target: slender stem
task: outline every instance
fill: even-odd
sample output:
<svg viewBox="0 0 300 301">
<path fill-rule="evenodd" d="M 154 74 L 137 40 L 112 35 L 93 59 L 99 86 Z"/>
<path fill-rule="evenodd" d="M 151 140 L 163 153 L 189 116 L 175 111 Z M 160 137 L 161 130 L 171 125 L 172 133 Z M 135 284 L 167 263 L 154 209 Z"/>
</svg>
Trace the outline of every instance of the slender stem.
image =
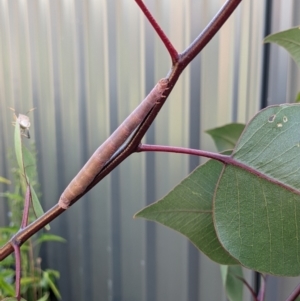
<svg viewBox="0 0 300 301">
<path fill-rule="evenodd" d="M 20 289 L 21 271 L 21 260 L 20 247 L 19 245 L 14 243 L 13 246 L 15 257 L 15 283 L 16 297 L 18 301 L 19 301 L 21 296 L 20 293 Z"/>
<path fill-rule="evenodd" d="M 142 0 L 135 0 L 138 5 L 158 35 L 164 44 L 170 55 L 172 60 L 173 66 L 178 61 L 179 57 L 178 53 L 171 42 L 165 34 L 162 29 L 156 21 L 150 12 L 145 5 Z"/>
<path fill-rule="evenodd" d="M 231 162 L 231 157 L 229 156 L 202 150 L 180 147 L 168 146 L 158 145 L 140 144 L 137 149 L 136 152 L 166 152 L 171 153 L 186 154 L 191 155 L 200 156 L 212 159 L 219 161 L 223 163 Z"/>
<path fill-rule="evenodd" d="M 245 279 L 241 277 L 236 275 L 235 277 L 244 283 L 244 284 L 248 289 L 250 292 L 252 296 L 254 301 L 259 301 L 256 296 L 255 292 L 254 291 L 250 285 Z"/>
<path fill-rule="evenodd" d="M 290 296 L 285 300 L 287 301 L 295 301 L 300 294 L 300 284 L 298 284 L 298 285 L 294 290 Z"/>
<path fill-rule="evenodd" d="M 179 147 L 155 145 L 141 144 L 137 147 L 136 152 L 147 151 L 165 152 L 172 153 L 176 153 L 193 155 L 200 156 L 216 160 L 221 162 L 227 165 L 235 166 L 247 172 L 266 180 L 267 181 L 281 187 L 298 195 L 300 195 L 299 190 L 271 177 L 252 167 L 246 164 L 235 159 L 234 157 L 211 152 L 202 150 Z"/>
<path fill-rule="evenodd" d="M 207 26 L 204 30 L 191 44 L 181 55 L 181 63 L 184 67 L 188 65 L 200 52 L 215 35 L 227 20 L 234 10 L 235 10 L 242 0 L 228 0 L 219 11 Z"/>
<path fill-rule="evenodd" d="M 24 207 L 22 219 L 21 225 L 21 229 L 26 227 L 28 225 L 29 209 L 31 201 L 31 193 L 30 186 L 28 183 L 27 186 L 25 197 Z"/>
<path fill-rule="evenodd" d="M 258 297 L 257 296 L 258 301 L 264 301 L 265 297 L 266 290 L 266 286 L 267 274 L 265 277 L 264 275 L 259 273 L 261 279 L 261 283 L 259 292 Z"/>
</svg>

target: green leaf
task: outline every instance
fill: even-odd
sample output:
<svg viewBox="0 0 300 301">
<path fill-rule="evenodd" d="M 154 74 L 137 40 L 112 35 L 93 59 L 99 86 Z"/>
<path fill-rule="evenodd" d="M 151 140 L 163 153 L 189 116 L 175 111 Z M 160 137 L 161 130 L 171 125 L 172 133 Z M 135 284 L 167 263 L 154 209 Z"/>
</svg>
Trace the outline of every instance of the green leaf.
<svg viewBox="0 0 300 301">
<path fill-rule="evenodd" d="M 0 301 L 17 301 L 19 300 L 15 297 L 7 297 L 9 298 L 5 298 L 2 300 Z M 22 301 L 27 301 L 23 298 L 19 299 Z"/>
<path fill-rule="evenodd" d="M 53 280 L 52 281 L 52 277 L 59 278 L 55 276 L 58 275 L 59 277 L 59 273 L 57 271 L 51 270 L 45 270 L 47 271 L 43 272 L 43 277 L 45 280 L 48 286 L 49 286 L 56 297 L 57 299 L 61 299 L 61 296 L 58 289 L 55 284 Z"/>
<path fill-rule="evenodd" d="M 300 27 L 296 27 L 291 29 L 273 34 L 266 37 L 264 41 L 267 43 L 272 42 L 277 44 L 285 48 L 296 62 L 300 65 Z"/>
<path fill-rule="evenodd" d="M 60 272 L 56 270 L 52 269 L 46 269 L 47 274 L 52 278 L 54 278 L 59 279 L 60 277 Z"/>
<path fill-rule="evenodd" d="M 22 143 L 21 139 L 20 126 L 18 122 L 16 122 L 15 127 L 14 138 L 15 146 L 15 150 L 17 161 L 19 167 L 22 172 L 24 171 L 23 159 L 22 150 Z"/>
<path fill-rule="evenodd" d="M 4 295 L 9 296 L 13 296 L 15 294 L 14 285 L 7 283 L 7 281 L 1 277 L 0 278 L 0 285 L 1 291 L 2 291 Z"/>
<path fill-rule="evenodd" d="M 49 295 L 51 294 L 47 293 L 41 298 L 37 300 L 40 301 L 47 301 L 49 297 Z"/>
<path fill-rule="evenodd" d="M 296 97 L 295 102 L 298 103 L 300 102 L 300 92 L 299 92 Z"/>
<path fill-rule="evenodd" d="M 31 183 L 33 182 L 36 175 L 36 165 L 35 158 L 29 150 L 24 146 L 23 147 L 23 157 L 25 172 L 28 178 L 29 178 L 29 182 Z"/>
<path fill-rule="evenodd" d="M 30 185 L 32 201 L 32 203 L 35 215 L 38 217 L 42 216 L 44 213 L 43 209 L 39 201 L 35 191 L 32 185 Z M 50 230 L 50 226 L 48 223 L 45 227 L 45 229 L 49 231 Z"/>
<path fill-rule="evenodd" d="M 20 229 L 17 227 L 12 226 L 10 227 L 0 227 L 0 232 L 1 234 L 6 233 L 13 235 Z"/>
<path fill-rule="evenodd" d="M 227 125 L 209 130 L 205 132 L 210 135 L 214 141 L 219 152 L 230 149 L 233 149 L 235 145 L 243 131 L 246 125 L 237 123 L 232 123 Z"/>
<path fill-rule="evenodd" d="M 14 265 L 15 261 L 13 257 L 12 256 L 8 256 L 10 257 L 7 257 L 1 261 L 0 262 L 0 268 L 3 267 L 7 270 L 13 272 L 14 274 L 14 271 L 9 269 L 11 268 L 9 267 L 12 267 Z M 4 241 L 7 242 L 7 241 L 8 240 Z"/>
<path fill-rule="evenodd" d="M 10 199 L 8 200 L 23 201 L 23 197 L 18 194 L 7 192 L 3 193 L 0 193 L 0 196 L 3 197 Z"/>
<path fill-rule="evenodd" d="M 284 105 L 272 106 L 259 112 L 248 124 L 233 152 L 230 164 L 225 165 L 215 194 L 214 205 L 214 220 L 218 238 L 227 251 L 243 265 L 251 269 L 264 273 L 285 276 L 295 276 L 300 275 L 300 160 L 300 104 L 285 104 Z"/>
<path fill-rule="evenodd" d="M 183 181 L 177 186 L 165 197 L 161 200 L 145 208 L 136 214 L 135 217 L 141 217 L 158 222 L 179 232 L 188 237 L 193 244 L 210 258 L 215 261 L 222 264 L 238 264 L 238 262 L 227 253 L 219 243 L 213 224 L 212 215 L 212 203 L 214 191 L 221 172 L 223 165 L 216 161 L 210 160 L 196 169 Z"/>
<path fill-rule="evenodd" d="M 244 286 L 243 282 L 239 279 L 237 277 L 243 278 L 243 274 L 242 267 L 240 266 L 229 266 L 221 265 L 220 268 L 223 284 L 224 287 L 229 301 L 238 301 L 242 300 L 243 296 L 243 286 Z"/>
<path fill-rule="evenodd" d="M 11 181 L 3 177 L 0 177 L 0 183 L 9 184 L 11 184 Z"/>
<path fill-rule="evenodd" d="M 24 286 L 29 286 L 37 283 L 40 279 L 37 277 L 22 277 L 21 280 L 21 284 L 22 288 Z"/>
<path fill-rule="evenodd" d="M 57 235 L 50 234 L 46 233 L 43 233 L 35 242 L 35 244 L 41 244 L 41 243 L 50 241 L 52 242 L 56 241 L 54 242 L 60 242 L 65 243 L 66 241 L 65 239 Z"/>
</svg>

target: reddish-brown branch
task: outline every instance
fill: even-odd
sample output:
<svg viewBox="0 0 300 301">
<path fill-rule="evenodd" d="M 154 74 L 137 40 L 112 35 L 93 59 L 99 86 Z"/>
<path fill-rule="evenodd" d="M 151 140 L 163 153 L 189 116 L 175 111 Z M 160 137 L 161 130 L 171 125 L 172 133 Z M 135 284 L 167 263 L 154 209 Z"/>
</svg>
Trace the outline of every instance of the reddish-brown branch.
<svg viewBox="0 0 300 301">
<path fill-rule="evenodd" d="M 169 73 L 169 89 L 165 94 L 166 97 L 156 105 L 154 107 L 141 124 L 126 146 L 121 149 L 115 154 L 112 157 L 82 194 L 75 198 L 72 202 L 72 205 L 85 194 L 130 155 L 136 151 L 140 142 L 159 112 L 168 96 L 171 92 L 180 75 L 184 69 L 212 38 L 218 31 L 236 8 L 242 0 L 228 0 L 213 20 L 186 50 L 179 57 L 179 59 L 172 68 Z M 56 205 L 42 216 L 25 228 L 20 230 L 13 238 L 21 245 L 31 236 L 53 220 L 65 210 Z M 0 249 L 0 261 L 13 252 L 11 241 Z M 149 18 L 152 14 L 148 13 L 147 17 L 164 42 L 169 52 L 170 48 L 166 44 L 168 40 L 163 38 L 164 33 L 158 29 L 160 28 L 157 23 L 158 22 L 152 23 Z M 136 0 L 141 7 L 142 3 L 141 0 Z M 175 52 L 172 55 L 172 61 L 175 56 Z M 143 10 L 144 14 L 146 11 L 144 8 Z"/>
<path fill-rule="evenodd" d="M 233 0 L 231 1 L 227 1 L 203 31 L 191 44 L 182 54 L 181 52 L 181 57 L 180 64 L 182 68 L 185 68 L 200 52 L 215 35 L 218 30 L 222 27 L 234 10 L 235 10 L 242 0 Z"/>
<path fill-rule="evenodd" d="M 165 34 L 161 27 L 159 25 L 154 18 L 148 9 L 145 5 L 142 0 L 135 0 L 138 5 L 148 20 L 151 24 L 153 28 L 156 32 L 164 44 L 170 55 L 171 56 L 172 64 L 175 65 L 179 58 L 178 52 L 176 50 L 171 42 Z"/>
</svg>

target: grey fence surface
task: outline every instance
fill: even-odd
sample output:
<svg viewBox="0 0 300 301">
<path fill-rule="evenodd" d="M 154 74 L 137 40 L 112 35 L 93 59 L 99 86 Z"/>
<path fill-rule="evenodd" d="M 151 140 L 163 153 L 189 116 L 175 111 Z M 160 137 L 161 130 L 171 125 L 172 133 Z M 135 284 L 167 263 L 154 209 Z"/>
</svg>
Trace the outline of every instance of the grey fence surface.
<svg viewBox="0 0 300 301">
<path fill-rule="evenodd" d="M 30 115 L 32 122 L 31 134 L 38 150 L 38 167 L 44 208 L 48 209 L 56 203 L 62 191 L 94 151 L 140 102 L 158 80 L 166 75 L 170 67 L 170 59 L 161 42 L 133 0 L 0 0 L 0 175 L 10 177 L 7 150 L 13 147 L 12 113 L 7 107 L 14 107 L 19 113 L 37 107 Z M 60 270 L 61 276 L 58 284 L 65 301 L 93 300 L 128 301 L 206 301 L 227 300 L 222 288 L 219 267 L 197 251 L 186 238 L 163 226 L 132 217 L 138 210 L 162 197 L 199 164 L 199 159 L 182 155 L 158 154 L 133 154 L 81 200 L 53 222 L 51 232 L 66 237 L 67 244 L 48 243 L 42 250 L 43 265 Z M 271 5 L 271 33 L 300 24 L 300 0 L 245 0 L 217 35 L 185 71 L 144 140 L 151 143 L 215 150 L 215 146 L 205 130 L 232 122 L 247 122 L 261 107 L 262 88 L 266 88 L 267 104 L 292 102 L 300 88 L 300 72 L 285 51 L 274 45 L 270 47 L 270 66 L 268 76 L 264 76 L 264 46 L 262 42 L 265 32 L 267 9 Z M 225 1 L 220 0 L 144 0 L 147 5 L 178 50 L 183 51 L 208 23 Z M 300 279 L 271 278 L 268 288 L 268 300 L 283 300 Z M 7 221 L 5 200 L 0 199 L 1 225 Z M 245 270 L 248 280 L 252 280 L 252 273 Z M 244 300 L 251 300 L 246 293 Z"/>
</svg>

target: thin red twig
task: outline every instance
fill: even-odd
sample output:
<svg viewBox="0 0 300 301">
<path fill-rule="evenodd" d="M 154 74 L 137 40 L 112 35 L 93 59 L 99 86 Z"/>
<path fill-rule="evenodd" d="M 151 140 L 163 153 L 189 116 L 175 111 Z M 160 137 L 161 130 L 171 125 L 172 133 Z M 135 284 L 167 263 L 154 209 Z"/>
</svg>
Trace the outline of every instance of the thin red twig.
<svg viewBox="0 0 300 301">
<path fill-rule="evenodd" d="M 225 164 L 235 166 L 250 173 L 278 186 L 282 187 L 287 190 L 298 195 L 300 195 L 299 191 L 293 187 L 285 184 L 280 181 L 273 178 L 250 166 L 235 159 L 234 157 L 217 153 L 202 150 L 185 148 L 183 147 L 176 147 L 170 146 L 156 145 L 140 144 L 137 148 L 136 152 L 146 151 L 153 152 L 151 151 L 161 152 L 176 153 L 193 155 L 200 156 L 216 160 Z"/>
<path fill-rule="evenodd" d="M 260 274 L 261 279 L 262 279 L 260 288 L 259 292 L 258 297 L 257 296 L 258 301 L 264 301 L 265 298 L 266 288 L 267 275 L 265 276 L 262 274 Z"/>
<path fill-rule="evenodd" d="M 158 23 L 156 21 L 148 9 L 145 5 L 142 0 L 135 0 L 138 5 L 158 35 L 164 44 L 170 55 L 171 56 L 172 64 L 175 65 L 179 58 L 179 55 L 177 51 Z"/>
<path fill-rule="evenodd" d="M 20 228 L 22 229 L 26 227 L 28 225 L 29 211 L 30 206 L 31 202 L 31 193 L 30 186 L 31 185 L 27 184 L 27 187 L 25 196 L 24 207 L 22 219 L 21 226 Z"/>
<path fill-rule="evenodd" d="M 188 65 L 195 57 L 207 44 L 215 35 L 216 33 L 223 25 L 228 19 L 231 14 L 235 10 L 242 0 L 234 0 L 232 1 L 227 1 L 221 8 L 211 21 L 195 40 L 191 44 L 183 53 L 180 54 L 181 58 L 180 62 L 184 67 Z"/>
<path fill-rule="evenodd" d="M 15 256 L 15 282 L 16 298 L 20 301 L 21 296 L 20 294 L 20 290 L 21 272 L 21 260 L 20 247 L 17 243 L 13 243 L 13 247 Z"/>
<path fill-rule="evenodd" d="M 298 284 L 298 285 L 294 290 L 290 296 L 285 300 L 287 301 L 294 301 L 296 300 L 299 295 L 300 297 L 300 284 Z"/>
<path fill-rule="evenodd" d="M 247 281 L 243 278 L 236 275 L 235 276 L 236 278 L 243 282 L 246 287 L 247 287 L 251 294 L 254 300 L 255 301 L 259 301 L 256 296 L 254 291 Z"/>
</svg>

